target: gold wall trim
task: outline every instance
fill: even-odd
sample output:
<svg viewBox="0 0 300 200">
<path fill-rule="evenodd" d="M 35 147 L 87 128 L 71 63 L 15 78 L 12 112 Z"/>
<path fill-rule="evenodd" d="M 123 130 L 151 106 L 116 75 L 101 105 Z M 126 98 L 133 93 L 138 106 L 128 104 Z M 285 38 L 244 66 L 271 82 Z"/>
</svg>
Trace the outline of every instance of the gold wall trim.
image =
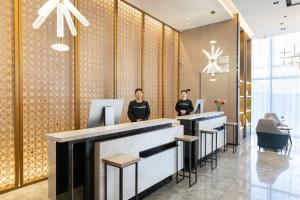
<svg viewBox="0 0 300 200">
<path fill-rule="evenodd" d="M 80 25 L 79 21 L 75 18 L 75 27 L 77 31 L 77 35 L 78 36 L 74 37 L 74 47 L 75 65 L 75 82 L 74 80 L 75 86 L 75 129 L 80 129 Z M 79 10 L 79 0 L 74 0 L 74 4 Z"/>
<path fill-rule="evenodd" d="M 162 75 L 162 81 L 161 79 L 162 83 L 162 116 L 164 119 L 165 115 L 165 105 L 164 107 L 165 101 L 164 86 L 164 81 L 165 73 L 164 75 L 165 61 L 165 25 L 163 24 L 162 40 L 162 70 L 161 68 L 162 72 L 161 71 Z"/>
<path fill-rule="evenodd" d="M 117 80 L 118 62 L 118 0 L 114 0 L 114 98 L 117 98 L 118 95 L 117 90 Z"/>
<path fill-rule="evenodd" d="M 23 67 L 22 50 L 21 45 L 22 47 L 22 39 L 23 41 L 22 34 L 22 0 L 14 0 L 14 4 L 15 8 L 14 12 L 15 18 L 15 103 L 16 133 L 15 138 L 16 136 L 16 151 L 18 155 L 16 157 L 17 163 L 16 167 L 18 167 L 16 177 L 17 183 L 16 187 L 23 185 L 23 102 L 23 89 L 22 87 L 23 83 L 22 79 L 23 75 Z"/>
<path fill-rule="evenodd" d="M 19 186 L 20 182 L 20 173 L 21 175 L 20 168 L 21 164 L 20 163 L 21 160 L 19 156 L 22 155 L 20 151 L 20 48 L 20 44 L 19 19 L 19 8 L 20 4 L 19 0 L 14 0 L 14 25 L 15 43 L 15 47 L 14 51 L 15 55 L 15 95 L 15 135 L 15 187 Z"/>
<path fill-rule="evenodd" d="M 180 92 L 181 88 L 180 87 L 180 34 L 182 33 L 178 32 L 178 56 L 177 54 L 178 60 L 178 64 L 177 68 L 178 66 L 177 73 L 177 83 L 178 91 L 177 89 L 178 94 L 177 95 L 178 99 L 180 99 L 180 94 L 181 96 Z"/>
<path fill-rule="evenodd" d="M 141 38 L 141 62 L 140 66 L 141 70 L 140 69 L 141 73 L 140 78 L 141 78 L 140 82 L 141 84 L 141 88 L 144 88 L 144 82 L 143 73 L 144 57 L 144 47 L 145 31 L 145 15 L 142 11 L 142 20 L 141 24 L 142 22 Z"/>
</svg>

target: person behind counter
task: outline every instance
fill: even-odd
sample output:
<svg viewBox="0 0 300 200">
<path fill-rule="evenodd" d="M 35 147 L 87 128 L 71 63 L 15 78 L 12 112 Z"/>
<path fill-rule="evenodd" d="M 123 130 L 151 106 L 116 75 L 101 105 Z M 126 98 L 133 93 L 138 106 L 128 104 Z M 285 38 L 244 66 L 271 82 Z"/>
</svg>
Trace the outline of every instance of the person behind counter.
<svg viewBox="0 0 300 200">
<path fill-rule="evenodd" d="M 187 98 L 188 97 L 187 93 L 191 90 L 188 89 L 186 90 L 182 90 L 181 93 L 181 99 L 177 101 L 176 106 L 175 108 L 178 114 L 178 116 L 180 116 L 189 115 L 192 111 L 193 113 L 194 108 L 193 107 L 192 101 Z"/>
<path fill-rule="evenodd" d="M 137 88 L 135 91 L 135 95 L 136 99 L 130 102 L 128 108 L 128 116 L 131 122 L 144 121 L 149 119 L 150 113 L 150 108 L 148 102 L 143 100 L 143 91 L 141 88 Z"/>
</svg>

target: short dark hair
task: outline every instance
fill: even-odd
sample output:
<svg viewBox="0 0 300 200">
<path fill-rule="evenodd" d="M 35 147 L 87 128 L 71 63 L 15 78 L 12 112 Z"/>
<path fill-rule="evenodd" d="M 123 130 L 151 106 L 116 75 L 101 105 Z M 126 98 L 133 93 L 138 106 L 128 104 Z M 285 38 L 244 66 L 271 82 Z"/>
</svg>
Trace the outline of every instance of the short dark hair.
<svg viewBox="0 0 300 200">
<path fill-rule="evenodd" d="M 142 88 L 138 88 L 135 90 L 135 94 L 136 93 L 139 91 L 143 93 L 143 92 Z"/>
<path fill-rule="evenodd" d="M 185 92 L 186 93 L 190 92 L 190 89 L 184 89 L 186 90 L 181 90 L 181 94 Z"/>
</svg>

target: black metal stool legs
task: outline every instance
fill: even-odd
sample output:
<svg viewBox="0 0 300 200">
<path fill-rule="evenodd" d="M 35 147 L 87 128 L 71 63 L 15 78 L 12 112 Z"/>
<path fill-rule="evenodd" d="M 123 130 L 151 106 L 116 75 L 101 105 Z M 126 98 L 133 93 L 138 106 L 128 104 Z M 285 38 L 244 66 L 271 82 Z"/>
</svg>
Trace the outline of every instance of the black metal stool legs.
<svg viewBox="0 0 300 200">
<path fill-rule="evenodd" d="M 201 163 L 204 162 L 204 163 L 203 167 L 208 162 L 212 163 L 211 164 L 211 170 L 215 169 L 217 166 L 217 155 L 218 151 L 217 146 L 217 131 L 213 131 L 215 130 L 211 131 L 201 131 L 200 133 L 202 139 L 202 134 L 205 134 L 204 138 L 204 155 L 202 160 L 202 151 L 201 151 L 200 167 L 202 167 L 202 165 Z M 207 134 L 211 135 L 211 153 L 208 155 L 206 155 L 206 151 L 207 145 L 206 146 L 207 138 Z M 215 145 L 215 150 L 214 147 L 214 135 L 216 135 L 215 140 L 216 140 Z M 215 165 L 214 167 L 214 163 L 215 161 Z M 202 149 L 202 144 L 201 147 Z"/>
<path fill-rule="evenodd" d="M 104 166 L 105 168 L 104 173 L 104 177 L 105 181 L 104 185 L 105 189 L 104 187 L 105 195 L 105 200 L 107 200 L 107 165 L 105 162 Z"/>
<path fill-rule="evenodd" d="M 122 200 L 123 200 L 123 168 L 118 169 L 120 170 L 119 177 L 119 199 Z"/>
<path fill-rule="evenodd" d="M 123 200 L 123 168 L 119 168 L 119 199 L 122 200 Z M 138 163 L 135 163 L 135 199 L 138 200 Z M 104 175 L 105 182 L 104 184 L 105 200 L 109 199 L 108 198 L 107 185 L 107 172 L 108 166 L 105 162 L 104 167 L 105 168 Z"/>
<path fill-rule="evenodd" d="M 183 145 L 188 145 L 188 165 L 187 169 L 183 167 L 183 169 L 179 170 L 178 163 L 179 158 L 178 160 L 179 152 L 178 154 L 179 146 L 179 141 L 175 141 L 177 142 L 176 153 L 176 163 L 177 161 L 176 168 L 176 184 L 177 184 L 182 181 L 186 176 L 189 180 L 189 187 L 190 187 L 197 183 L 197 162 L 196 151 L 196 147 L 195 150 L 194 166 L 194 170 L 192 170 L 192 142 L 188 142 L 188 144 L 184 144 L 187 142 L 185 141 L 183 141 Z M 192 174 L 195 174 L 195 180 L 193 183 L 192 180 Z M 179 176 L 183 177 L 180 179 L 177 177 Z M 182 174 L 179 173 L 182 172 Z M 188 175 L 185 174 L 188 173 Z M 183 155 L 185 155 L 184 153 Z"/>
<path fill-rule="evenodd" d="M 237 150 L 238 140 L 237 136 L 238 138 L 238 125 L 237 123 L 233 123 L 229 122 L 230 123 L 224 123 L 224 152 L 226 151 L 228 147 L 229 147 L 233 149 L 233 155 Z M 226 138 L 226 135 L 228 135 L 228 127 L 232 127 L 233 131 L 232 129 L 233 137 L 233 144 L 229 145 L 225 142 Z"/>
<path fill-rule="evenodd" d="M 191 187 L 191 172 L 192 168 L 191 163 L 192 159 L 191 152 L 191 144 L 189 144 L 189 172 L 188 170 L 189 176 L 189 187 Z"/>
<path fill-rule="evenodd" d="M 216 161 L 215 159 L 216 165 L 215 169 L 216 167 L 217 169 L 217 162 L 218 158 L 217 160 L 218 155 L 217 157 L 218 152 L 217 143 L 218 140 L 217 135 L 219 134 L 216 134 L 216 140 L 215 149 L 215 153 Z"/>
<path fill-rule="evenodd" d="M 136 163 L 135 166 L 135 199 L 138 200 L 138 163 Z"/>
<path fill-rule="evenodd" d="M 226 127 L 224 124 L 224 130 L 223 128 L 224 132 L 224 152 L 226 152 L 227 143 L 226 140 Z"/>
</svg>

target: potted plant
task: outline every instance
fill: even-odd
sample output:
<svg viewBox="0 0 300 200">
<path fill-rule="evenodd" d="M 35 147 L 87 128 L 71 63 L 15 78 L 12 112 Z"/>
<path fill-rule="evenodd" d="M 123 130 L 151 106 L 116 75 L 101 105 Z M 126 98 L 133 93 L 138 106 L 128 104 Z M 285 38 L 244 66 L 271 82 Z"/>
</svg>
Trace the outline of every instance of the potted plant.
<svg viewBox="0 0 300 200">
<path fill-rule="evenodd" d="M 214 101 L 217 107 L 217 111 L 219 111 L 219 113 L 222 109 L 223 105 L 225 105 L 226 102 L 225 99 L 221 98 L 222 99 L 217 99 Z"/>
</svg>

